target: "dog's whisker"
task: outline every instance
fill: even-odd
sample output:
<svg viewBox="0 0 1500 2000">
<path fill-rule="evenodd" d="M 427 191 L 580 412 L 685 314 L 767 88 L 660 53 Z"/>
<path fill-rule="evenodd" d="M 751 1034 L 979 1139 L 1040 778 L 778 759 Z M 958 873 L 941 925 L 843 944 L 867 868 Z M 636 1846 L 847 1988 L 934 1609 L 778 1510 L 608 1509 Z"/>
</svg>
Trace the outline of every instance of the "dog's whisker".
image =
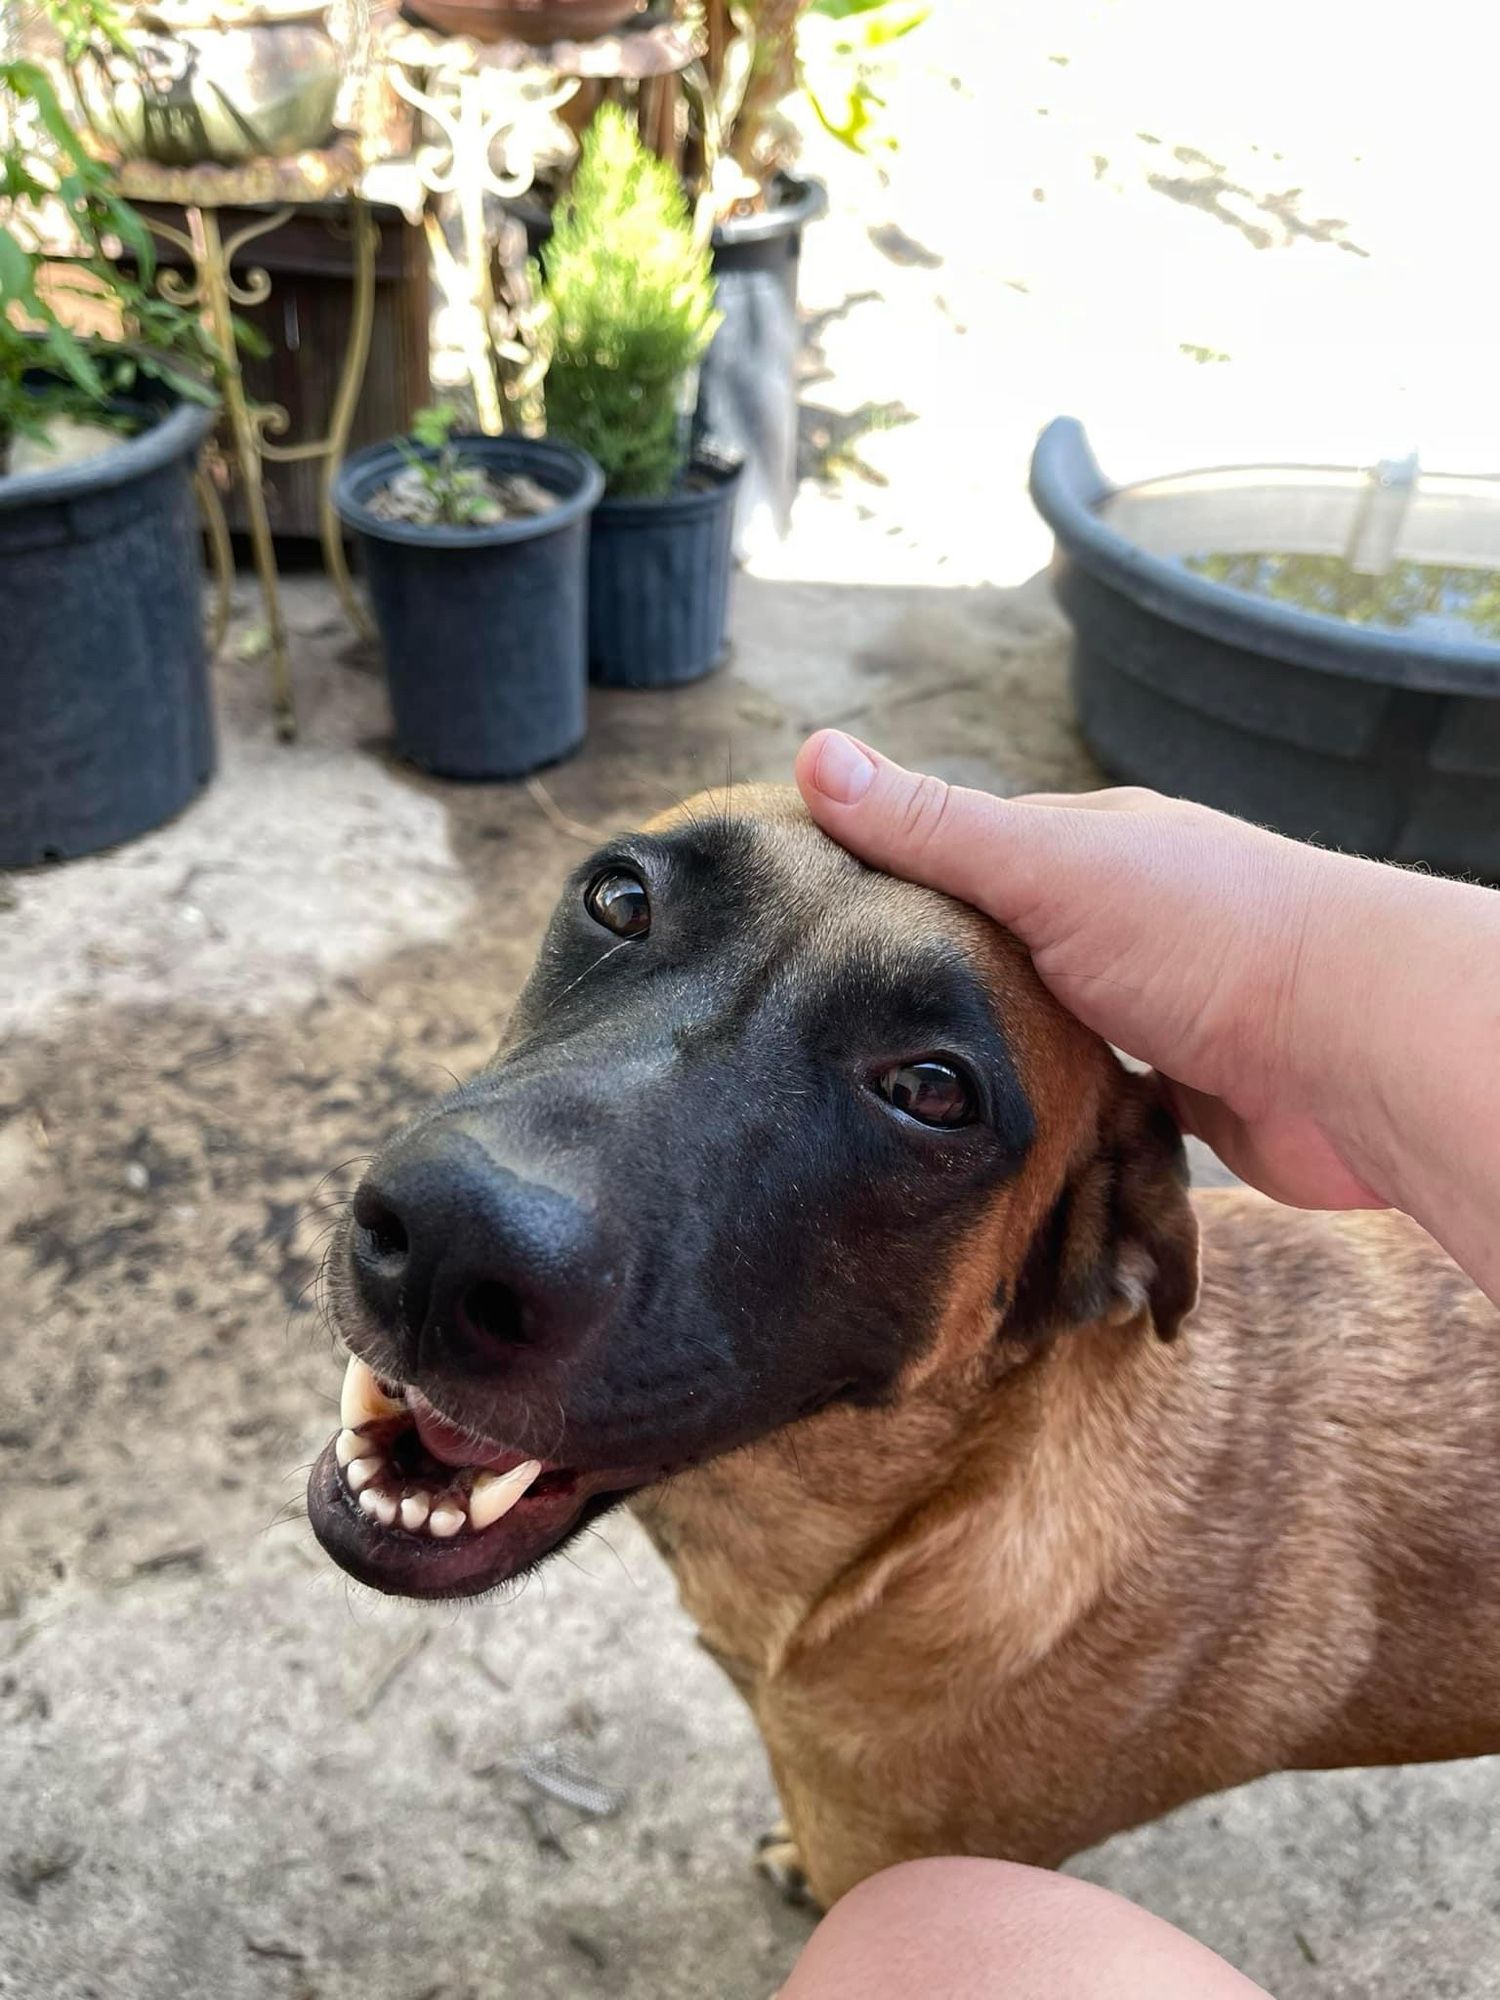
<svg viewBox="0 0 1500 2000">
<path fill-rule="evenodd" d="M 588 967 L 551 999 L 532 1024 L 523 1043 L 518 1044 L 513 1054 L 530 1045 L 537 1033 L 547 1022 L 558 1005 L 570 994 L 583 984 L 586 979 L 634 940 L 622 939 L 601 953 Z"/>
<path fill-rule="evenodd" d="M 331 1179 L 353 1167 L 367 1165 L 373 1160 L 373 1155 L 366 1153 L 355 1155 L 338 1163 L 326 1171 L 315 1184 L 312 1190 L 312 1197 L 316 1198 Z"/>
</svg>

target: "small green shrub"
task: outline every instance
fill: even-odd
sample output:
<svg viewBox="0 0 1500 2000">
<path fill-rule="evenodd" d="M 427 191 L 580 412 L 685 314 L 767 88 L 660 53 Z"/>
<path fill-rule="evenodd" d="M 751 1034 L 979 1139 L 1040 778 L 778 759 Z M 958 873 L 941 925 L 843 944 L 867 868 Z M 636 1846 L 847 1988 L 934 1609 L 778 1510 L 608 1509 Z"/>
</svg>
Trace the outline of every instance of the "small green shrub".
<svg viewBox="0 0 1500 2000">
<path fill-rule="evenodd" d="M 669 493 L 683 466 L 688 418 L 683 399 L 718 323 L 708 247 L 694 236 L 683 194 L 672 171 L 645 149 L 622 111 L 606 103 L 588 128 L 573 185 L 547 249 L 546 277 L 536 283 L 549 308 L 545 397 L 548 434 L 579 445 L 601 465 L 611 494 L 651 496 Z"/>
</svg>

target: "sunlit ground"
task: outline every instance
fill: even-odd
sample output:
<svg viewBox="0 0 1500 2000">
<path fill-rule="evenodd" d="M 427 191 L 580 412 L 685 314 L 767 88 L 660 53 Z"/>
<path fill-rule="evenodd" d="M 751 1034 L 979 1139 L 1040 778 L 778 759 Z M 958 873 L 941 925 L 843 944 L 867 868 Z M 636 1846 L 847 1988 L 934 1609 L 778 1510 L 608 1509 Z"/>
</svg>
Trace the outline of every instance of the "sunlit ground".
<svg viewBox="0 0 1500 2000">
<path fill-rule="evenodd" d="M 881 172 L 833 163 L 837 211 L 807 262 L 808 302 L 828 315 L 818 338 L 839 379 L 839 410 L 875 416 L 857 456 L 890 483 L 860 496 L 903 555 L 962 580 L 1018 581 L 1045 559 L 1046 539 L 1021 497 L 1027 456 L 1039 426 L 1064 410 L 1084 419 L 1107 470 L 1124 475 L 1264 457 L 1360 464 L 1418 449 L 1432 468 L 1482 471 L 1500 468 L 1500 408 L 1492 334 L 1500 291 L 1493 269 L 1494 101 L 1500 26 L 1492 10 L 1448 4 L 1396 14 L 1339 0 L 1232 10 L 1172 0 L 1146 6 L 1079 0 L 1027 7 L 940 0 L 890 85 L 888 124 L 901 146 Z"/>
</svg>

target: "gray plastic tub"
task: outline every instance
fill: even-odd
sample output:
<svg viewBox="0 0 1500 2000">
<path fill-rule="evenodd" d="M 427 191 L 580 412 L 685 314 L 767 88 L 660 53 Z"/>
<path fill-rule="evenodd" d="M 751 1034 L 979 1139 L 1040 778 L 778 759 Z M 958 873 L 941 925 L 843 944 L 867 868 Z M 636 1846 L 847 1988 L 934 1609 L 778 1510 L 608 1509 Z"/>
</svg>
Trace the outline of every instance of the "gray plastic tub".
<svg viewBox="0 0 1500 2000">
<path fill-rule="evenodd" d="M 1104 478 L 1078 422 L 1059 418 L 1040 437 L 1031 468 L 1032 499 L 1056 535 L 1053 588 L 1074 629 L 1073 679 L 1083 733 L 1112 775 L 1208 803 L 1297 836 L 1360 852 L 1500 880 L 1500 481 L 1421 474 L 1409 463 L 1374 469 L 1279 466 L 1202 471 L 1117 489 Z"/>
</svg>

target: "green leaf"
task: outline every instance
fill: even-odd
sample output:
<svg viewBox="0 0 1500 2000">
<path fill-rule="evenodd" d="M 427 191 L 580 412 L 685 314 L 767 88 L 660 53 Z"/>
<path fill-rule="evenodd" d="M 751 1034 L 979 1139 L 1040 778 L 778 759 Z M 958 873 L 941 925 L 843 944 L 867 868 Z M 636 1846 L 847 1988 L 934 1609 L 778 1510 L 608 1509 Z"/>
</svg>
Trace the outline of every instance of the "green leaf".
<svg viewBox="0 0 1500 2000">
<path fill-rule="evenodd" d="M 19 97 L 29 98 L 38 81 L 43 87 L 48 87 L 46 72 L 36 63 L 18 58 L 0 64 L 0 87 Z"/>
<path fill-rule="evenodd" d="M 422 407 L 414 413 L 411 422 L 411 437 L 417 445 L 429 450 L 439 450 L 446 445 L 457 420 L 458 412 L 452 404 L 444 403 Z"/>
<path fill-rule="evenodd" d="M 835 99 L 822 94 L 809 82 L 804 81 L 805 94 L 817 118 L 831 136 L 854 152 L 862 151 L 873 121 L 870 107 L 874 99 L 867 86 L 857 82 L 846 86 Z"/>
<path fill-rule="evenodd" d="M 65 373 L 88 397 L 102 402 L 107 399 L 108 391 L 103 375 L 85 346 L 71 331 L 53 318 L 41 343 L 48 364 Z"/>
<path fill-rule="evenodd" d="M 929 17 L 930 9 L 925 6 L 912 7 L 903 17 L 898 13 L 887 26 L 877 32 L 876 45 L 903 38 L 921 27 Z"/>
<path fill-rule="evenodd" d="M 79 141 L 46 73 L 36 64 L 23 62 L 4 66 L 12 73 L 11 87 L 19 95 L 33 104 L 46 131 L 59 150 L 77 170 L 97 176 L 100 170 Z"/>
<path fill-rule="evenodd" d="M 15 303 L 31 307 L 35 296 L 32 258 L 8 228 L 0 224 L 0 308 Z"/>
<path fill-rule="evenodd" d="M 107 225 L 135 260 L 139 283 L 145 288 L 153 283 L 156 266 L 156 249 L 149 230 L 135 209 L 123 200 L 111 198 L 107 206 Z"/>
<path fill-rule="evenodd" d="M 0 157 L 0 196 L 11 200 L 39 202 L 48 198 L 52 191 L 49 185 L 31 172 L 26 162 L 13 155 Z"/>
<path fill-rule="evenodd" d="M 25 391 L 26 407 L 17 412 L 23 376 L 36 366 L 49 370 L 70 415 L 106 412 L 111 394 L 145 376 L 168 384 L 177 394 L 195 401 L 211 402 L 222 359 L 198 314 L 159 297 L 153 288 L 158 263 L 154 242 L 139 211 L 116 191 L 112 169 L 87 153 L 74 133 L 53 84 L 35 62 L 0 63 L 0 89 L 34 108 L 34 122 L 23 120 L 0 145 L 0 312 L 0 432 L 16 429 L 36 400 Z M 122 31 L 109 0 L 44 0 L 44 10 L 79 60 L 102 61 L 101 43 L 116 41 Z M 39 296 L 35 274 L 46 260 L 32 218 L 56 197 L 65 206 L 82 248 L 56 270 L 59 290 Z M 58 315 L 68 310 L 61 289 L 102 297 L 116 308 L 125 329 L 114 341 L 80 340 Z M 246 351 L 264 353 L 266 343 L 246 324 L 236 321 L 233 336 Z M 10 324 L 3 309 L 14 306 L 29 324 L 29 332 Z"/>
<path fill-rule="evenodd" d="M 231 329 L 238 348 L 244 354 L 253 358 L 264 358 L 272 352 L 270 340 L 257 328 L 236 314 L 231 319 Z M 217 355 L 214 363 L 217 367 Z"/>
<path fill-rule="evenodd" d="M 850 57 L 884 47 L 916 30 L 931 16 L 929 0 L 825 0 L 813 6 L 804 31 Z M 838 35 L 820 23 L 848 23 L 847 31 Z"/>
<path fill-rule="evenodd" d="M 904 5 L 895 0 L 895 4 L 889 4 L 864 22 L 862 39 L 865 47 L 872 50 L 887 46 L 908 35 L 921 26 L 929 18 L 931 8 L 924 4 Z"/>
<path fill-rule="evenodd" d="M 211 405 L 217 399 L 213 387 L 201 378 L 174 365 L 160 355 L 145 353 L 138 357 L 140 372 L 168 386 L 185 400 L 204 405 Z"/>
</svg>

